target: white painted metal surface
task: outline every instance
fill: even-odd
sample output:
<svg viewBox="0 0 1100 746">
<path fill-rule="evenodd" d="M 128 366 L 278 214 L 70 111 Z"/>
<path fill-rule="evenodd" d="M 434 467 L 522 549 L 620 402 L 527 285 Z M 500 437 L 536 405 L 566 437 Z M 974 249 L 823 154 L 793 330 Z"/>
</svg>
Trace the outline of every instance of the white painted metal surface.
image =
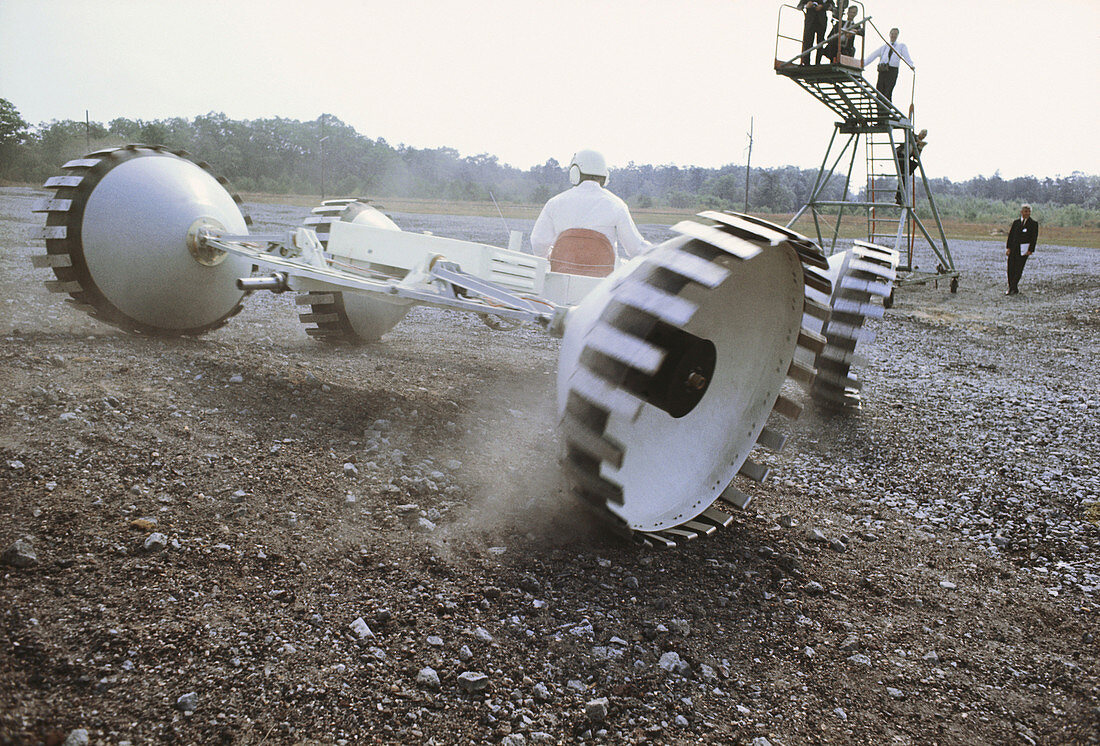
<svg viewBox="0 0 1100 746">
<path fill-rule="evenodd" d="M 249 263 L 233 256 L 215 266 L 203 266 L 192 255 L 187 246 L 187 233 L 197 218 L 209 218 L 235 233 L 247 233 L 247 226 L 235 202 L 213 176 L 189 161 L 174 157 L 142 157 L 129 159 L 112 168 L 96 185 L 85 205 L 80 237 L 88 270 L 102 294 L 120 311 L 140 323 L 168 330 L 200 327 L 214 322 L 228 313 L 240 302 L 243 294 L 236 286 L 237 278 L 249 275 Z"/>
<path fill-rule="evenodd" d="M 767 251 L 727 234 L 723 240 L 740 241 L 739 252 L 752 258 L 744 261 L 728 253 L 707 260 L 688 251 L 693 242 L 684 237 L 664 244 L 651 254 L 617 271 L 568 315 L 559 363 L 558 410 L 565 414 L 571 396 L 578 396 L 608 413 L 601 437 L 622 450 L 621 465 L 600 461 L 598 475 L 613 492 L 621 491 L 621 505 L 609 499 L 605 507 L 636 532 L 657 532 L 674 528 L 698 516 L 718 498 L 745 463 L 775 405 L 792 360 L 802 320 L 803 295 L 802 268 L 795 251 L 786 244 Z M 681 267 L 684 278 L 694 278 L 675 293 L 677 300 L 696 309 L 677 328 L 715 344 L 717 360 L 705 394 L 688 414 L 677 417 L 645 400 L 639 407 L 628 404 L 641 397 L 625 389 L 623 380 L 609 380 L 585 360 L 593 349 L 624 361 L 640 375 L 654 373 L 653 355 L 631 358 L 641 340 L 631 336 L 626 323 L 616 337 L 600 331 L 616 324 L 614 309 L 622 297 L 637 294 L 639 285 L 649 287 L 656 302 L 668 291 L 658 286 L 666 276 L 653 268 Z M 622 348 L 607 353 L 608 343 Z"/>
</svg>

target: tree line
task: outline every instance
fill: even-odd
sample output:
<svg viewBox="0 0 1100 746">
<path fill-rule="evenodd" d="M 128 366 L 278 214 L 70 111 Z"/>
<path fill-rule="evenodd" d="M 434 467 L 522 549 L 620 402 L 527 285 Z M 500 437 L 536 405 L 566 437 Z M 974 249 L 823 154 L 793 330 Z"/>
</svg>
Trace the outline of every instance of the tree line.
<svg viewBox="0 0 1100 746">
<path fill-rule="evenodd" d="M 61 163 L 94 150 L 133 142 L 186 150 L 196 158 L 207 161 L 239 191 L 284 194 L 347 195 L 481 201 L 494 197 L 501 202 L 540 204 L 569 186 L 563 165 L 552 158 L 525 171 L 503 163 L 491 154 L 464 156 L 450 147 L 422 149 L 366 137 L 333 115 L 325 114 L 310 122 L 283 118 L 232 120 L 222 113 L 154 120 L 117 118 L 105 123 L 68 120 L 29 125 L 11 102 L 0 98 L 0 179 L 15 182 L 41 182 L 57 172 Z M 1047 220 L 1056 212 L 1064 225 L 1100 225 L 1100 177 L 1075 173 L 1067 177 L 1003 179 L 997 174 L 956 183 L 941 177 L 930 182 L 942 214 L 961 220 L 1001 219 L 1023 201 L 1049 206 Z M 746 167 L 732 164 L 717 168 L 640 165 L 632 163 L 614 170 L 612 190 L 636 208 L 739 209 L 745 208 Z M 754 212 L 791 214 L 807 201 L 817 177 L 817 170 L 786 167 L 752 169 L 748 185 L 748 207 Z M 839 200 L 844 192 L 843 179 L 835 176 L 826 187 L 823 199 Z"/>
</svg>

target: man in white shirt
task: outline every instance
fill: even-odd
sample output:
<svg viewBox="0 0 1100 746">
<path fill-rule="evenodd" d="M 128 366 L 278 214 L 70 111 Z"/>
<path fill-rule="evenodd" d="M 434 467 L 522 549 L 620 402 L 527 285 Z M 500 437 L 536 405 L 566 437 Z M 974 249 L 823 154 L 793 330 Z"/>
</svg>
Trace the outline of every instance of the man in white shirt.
<svg viewBox="0 0 1100 746">
<path fill-rule="evenodd" d="M 570 229 L 584 229 L 596 231 L 604 235 L 617 250 L 631 258 L 649 251 L 653 246 L 641 236 L 624 201 L 604 188 L 609 175 L 605 159 L 598 151 L 582 150 L 575 153 L 569 167 L 569 176 L 572 188 L 550 199 L 544 207 L 534 225 L 530 239 L 535 255 L 548 257 L 551 249 L 559 235 Z"/>
<path fill-rule="evenodd" d="M 880 60 L 877 69 L 878 74 L 876 88 L 888 101 L 892 101 L 892 93 L 898 77 L 900 61 L 904 59 L 912 68 L 914 66 L 906 44 L 897 42 L 899 28 L 892 28 L 889 33 L 890 41 L 877 49 L 864 61 L 864 69 L 876 60 Z"/>
</svg>

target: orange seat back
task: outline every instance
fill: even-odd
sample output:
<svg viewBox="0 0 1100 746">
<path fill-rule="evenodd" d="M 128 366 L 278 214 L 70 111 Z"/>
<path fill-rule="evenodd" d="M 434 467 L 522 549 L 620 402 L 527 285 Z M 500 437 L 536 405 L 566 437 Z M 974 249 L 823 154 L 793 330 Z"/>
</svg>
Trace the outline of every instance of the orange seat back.
<svg viewBox="0 0 1100 746">
<path fill-rule="evenodd" d="M 563 231 L 556 239 L 549 253 L 550 270 L 554 272 L 597 277 L 604 277 L 611 273 L 615 265 L 615 251 L 610 241 L 603 233 L 593 230 L 575 228 Z"/>
</svg>

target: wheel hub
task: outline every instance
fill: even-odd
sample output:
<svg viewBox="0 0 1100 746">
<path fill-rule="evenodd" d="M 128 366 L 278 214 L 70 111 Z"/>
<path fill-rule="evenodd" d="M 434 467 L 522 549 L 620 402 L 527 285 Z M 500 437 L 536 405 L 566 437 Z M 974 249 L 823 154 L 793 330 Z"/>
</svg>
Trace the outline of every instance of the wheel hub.
<svg viewBox="0 0 1100 746">
<path fill-rule="evenodd" d="M 187 231 L 186 241 L 188 249 L 193 258 L 201 265 L 210 267 L 217 266 L 225 260 L 228 253 L 207 244 L 205 240 L 211 230 L 225 231 L 225 226 L 217 220 L 207 217 L 200 217 L 194 221 Z"/>
</svg>

